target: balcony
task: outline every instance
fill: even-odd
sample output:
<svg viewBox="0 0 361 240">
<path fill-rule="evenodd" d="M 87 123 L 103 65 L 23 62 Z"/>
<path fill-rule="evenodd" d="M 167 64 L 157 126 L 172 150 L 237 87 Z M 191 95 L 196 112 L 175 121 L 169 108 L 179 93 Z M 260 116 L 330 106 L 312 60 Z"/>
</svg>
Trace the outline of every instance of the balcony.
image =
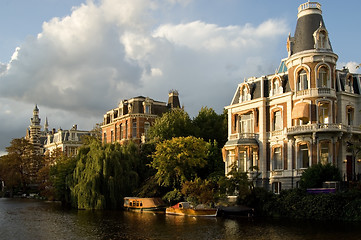
<svg viewBox="0 0 361 240">
<path fill-rule="evenodd" d="M 228 138 L 228 142 L 224 145 L 228 146 L 235 145 L 258 145 L 258 141 L 259 135 L 255 133 L 233 133 L 235 134 L 231 134 Z"/>
<path fill-rule="evenodd" d="M 320 124 L 316 123 L 318 124 L 311 124 L 305 125 L 293 126 L 289 128 L 287 128 L 287 134 L 290 135 L 294 135 L 311 133 L 318 132 L 337 132 L 342 131 L 346 132 L 348 129 L 345 125 L 339 124 Z"/>
<path fill-rule="evenodd" d="M 308 89 L 296 91 L 296 98 L 313 97 L 336 97 L 336 93 L 335 89 L 329 88 L 310 88 L 312 89 Z"/>
</svg>

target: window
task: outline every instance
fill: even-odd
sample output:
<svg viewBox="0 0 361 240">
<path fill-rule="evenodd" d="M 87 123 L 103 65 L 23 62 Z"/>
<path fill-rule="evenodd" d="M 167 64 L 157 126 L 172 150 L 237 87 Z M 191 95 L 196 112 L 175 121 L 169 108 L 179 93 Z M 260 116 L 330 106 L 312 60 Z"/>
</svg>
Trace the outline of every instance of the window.
<svg viewBox="0 0 361 240">
<path fill-rule="evenodd" d="M 273 129 L 274 131 L 279 130 L 281 130 L 283 127 L 282 120 L 281 111 L 275 111 L 273 114 Z"/>
<path fill-rule="evenodd" d="M 252 133 L 254 132 L 253 125 L 253 113 L 248 113 L 250 114 L 245 114 L 240 116 L 240 127 L 241 133 Z"/>
<path fill-rule="evenodd" d="M 300 71 L 298 76 L 297 89 L 299 91 L 308 89 L 308 84 L 307 73 L 304 69 Z"/>
<path fill-rule="evenodd" d="M 231 171 L 232 169 L 233 166 L 234 168 L 235 160 L 235 152 L 232 150 L 231 149 L 228 153 L 228 160 L 227 169 L 227 173 Z"/>
<path fill-rule="evenodd" d="M 124 131 L 123 126 L 122 124 L 119 125 L 120 131 L 120 140 L 124 138 L 123 137 L 124 132 L 122 131 Z"/>
<path fill-rule="evenodd" d="M 114 142 L 114 133 L 112 129 L 111 134 L 111 143 Z"/>
<path fill-rule="evenodd" d="M 318 87 L 321 88 L 328 88 L 329 86 L 328 81 L 329 83 L 328 77 L 328 73 L 327 68 L 323 66 L 323 67 L 320 68 L 318 74 Z"/>
<path fill-rule="evenodd" d="M 279 79 L 276 78 L 272 80 L 272 85 L 270 95 L 271 96 L 283 93 L 283 89 L 282 87 Z"/>
<path fill-rule="evenodd" d="M 331 123 L 329 121 L 329 103 L 321 103 L 319 106 L 319 123 L 323 124 L 327 124 Z"/>
<path fill-rule="evenodd" d="M 309 159 L 308 148 L 307 144 L 301 144 L 303 145 L 299 145 L 299 168 L 308 168 L 309 166 Z"/>
<path fill-rule="evenodd" d="M 242 101 L 247 101 L 247 97 L 248 91 L 246 87 L 243 88 Z"/>
<path fill-rule="evenodd" d="M 137 132 L 137 124 L 135 120 L 134 120 L 132 124 L 132 137 L 135 138 L 136 138 Z"/>
<path fill-rule="evenodd" d="M 330 150 L 329 142 L 321 142 L 320 145 L 320 163 L 324 165 L 328 163 L 329 163 L 329 148 Z"/>
<path fill-rule="evenodd" d="M 245 164 L 247 160 L 247 153 L 246 149 L 242 148 L 241 149 L 239 153 L 239 165 L 238 167 L 239 171 L 244 172 L 245 172 Z"/>
<path fill-rule="evenodd" d="M 352 126 L 353 124 L 353 119 L 354 113 L 353 108 L 347 108 L 347 124 L 348 126 Z"/>
<path fill-rule="evenodd" d="M 248 87 L 245 85 L 241 88 L 239 102 L 243 102 L 246 101 L 251 100 L 251 96 L 250 96 Z"/>
<path fill-rule="evenodd" d="M 125 128 L 125 139 L 128 139 L 128 121 L 126 121 Z"/>
<path fill-rule="evenodd" d="M 348 92 L 353 93 L 353 81 L 352 76 L 350 76 L 346 78 L 345 85 L 345 91 Z"/>
<path fill-rule="evenodd" d="M 276 170 L 283 169 L 282 158 L 281 147 L 276 147 L 275 149 L 274 147 L 273 160 L 273 169 Z"/>
<path fill-rule="evenodd" d="M 282 186 L 281 182 L 273 182 L 272 186 L 273 190 L 274 193 L 276 194 L 280 194 Z"/>
<path fill-rule="evenodd" d="M 150 114 L 151 113 L 150 106 L 151 105 L 145 105 L 145 112 L 146 114 Z"/>
<path fill-rule="evenodd" d="M 107 143 L 107 141 L 106 136 L 107 138 L 106 132 L 104 132 L 103 135 L 103 143 Z"/>
</svg>

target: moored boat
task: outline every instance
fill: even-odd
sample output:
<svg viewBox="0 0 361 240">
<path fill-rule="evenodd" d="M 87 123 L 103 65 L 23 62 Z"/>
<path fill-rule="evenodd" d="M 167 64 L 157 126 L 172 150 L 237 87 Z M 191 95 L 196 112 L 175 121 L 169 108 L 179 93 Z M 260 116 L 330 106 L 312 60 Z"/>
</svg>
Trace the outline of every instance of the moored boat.
<svg viewBox="0 0 361 240">
<path fill-rule="evenodd" d="M 147 198 L 129 197 L 125 197 L 124 200 L 124 209 L 128 210 L 139 211 L 143 212 L 144 211 L 164 211 L 166 207 L 163 201 L 159 198 Z"/>
<path fill-rule="evenodd" d="M 220 206 L 218 212 L 219 216 L 242 216 L 253 217 L 254 215 L 254 210 L 255 209 L 244 206 L 237 205 L 235 206 Z"/>
<path fill-rule="evenodd" d="M 213 217 L 217 216 L 218 209 L 216 208 L 206 208 L 202 206 L 195 207 L 195 208 L 188 202 L 180 202 L 175 205 L 167 208 L 166 209 L 166 214 L 178 215 L 187 216 L 193 216 L 198 217 L 202 216 L 207 217 Z"/>
</svg>

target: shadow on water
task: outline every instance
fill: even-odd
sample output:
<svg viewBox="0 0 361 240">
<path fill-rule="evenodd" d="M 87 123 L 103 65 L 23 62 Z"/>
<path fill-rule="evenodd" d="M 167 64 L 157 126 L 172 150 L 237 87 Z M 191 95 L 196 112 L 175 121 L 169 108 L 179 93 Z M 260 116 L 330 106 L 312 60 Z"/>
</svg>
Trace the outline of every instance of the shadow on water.
<svg viewBox="0 0 361 240">
<path fill-rule="evenodd" d="M 293 221 L 239 218 L 228 218 L 184 217 L 161 214 L 114 211 L 92 211 L 68 209 L 63 208 L 60 204 L 26 199 L 0 199 L 0 239 L 133 239 L 224 239 L 228 240 L 239 239 L 265 239 L 270 240 L 275 239 L 310 239 L 314 240 L 321 239 L 361 239 L 361 223 Z"/>
</svg>

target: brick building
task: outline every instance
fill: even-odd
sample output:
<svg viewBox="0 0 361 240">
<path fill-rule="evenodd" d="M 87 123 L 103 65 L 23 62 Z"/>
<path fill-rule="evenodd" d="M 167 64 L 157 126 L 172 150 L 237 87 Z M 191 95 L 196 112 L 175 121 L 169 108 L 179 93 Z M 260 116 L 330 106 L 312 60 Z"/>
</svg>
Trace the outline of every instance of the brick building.
<svg viewBox="0 0 361 240">
<path fill-rule="evenodd" d="M 106 113 L 101 127 L 102 131 L 102 143 L 110 143 L 117 142 L 122 143 L 128 140 L 131 140 L 138 144 L 146 142 L 147 133 L 150 127 L 159 116 L 173 108 L 180 108 L 179 95 L 177 91 L 172 90 L 169 93 L 168 103 L 154 100 L 148 97 L 139 96 L 126 100 L 120 101 L 118 107 L 111 110 Z"/>
</svg>

